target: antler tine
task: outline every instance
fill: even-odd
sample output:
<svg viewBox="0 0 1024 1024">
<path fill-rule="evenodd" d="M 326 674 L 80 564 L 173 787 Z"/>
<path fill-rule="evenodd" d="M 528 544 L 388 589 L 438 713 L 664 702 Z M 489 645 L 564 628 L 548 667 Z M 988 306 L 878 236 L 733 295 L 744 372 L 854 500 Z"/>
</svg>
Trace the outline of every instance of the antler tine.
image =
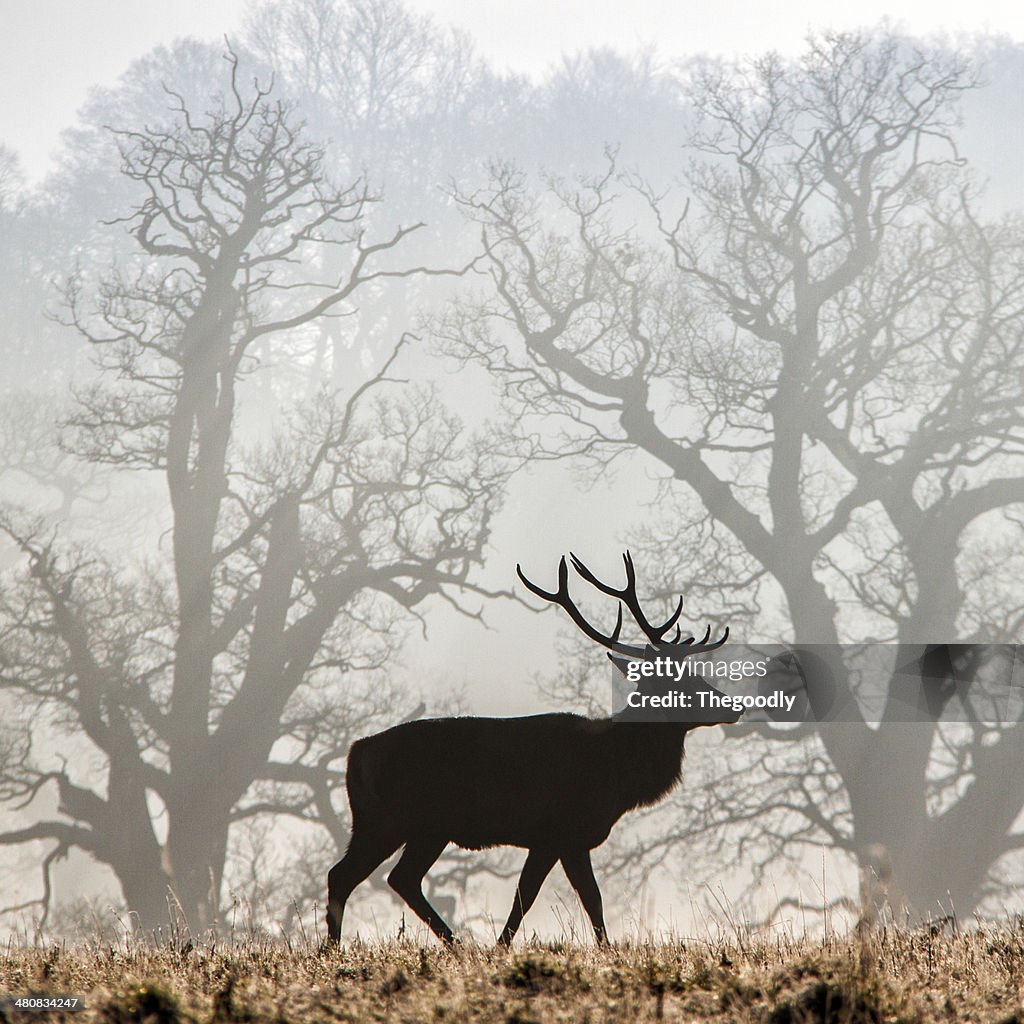
<svg viewBox="0 0 1024 1024">
<path fill-rule="evenodd" d="M 623 554 L 623 558 L 626 574 L 626 589 L 635 593 L 636 585 L 636 577 L 635 564 L 632 558 L 631 552 L 627 549 Z"/>
<path fill-rule="evenodd" d="M 621 602 L 617 604 L 617 620 L 611 638 L 613 643 L 618 644 L 620 634 L 623 623 L 623 613 Z"/>
<path fill-rule="evenodd" d="M 530 580 L 524 573 L 520 564 L 516 563 L 516 572 L 518 576 L 523 583 L 531 592 L 545 600 L 551 602 L 558 603 L 558 592 L 548 592 Z M 564 557 L 562 557 L 558 571 L 560 590 L 563 578 L 567 584 L 567 570 Z"/>
<path fill-rule="evenodd" d="M 709 645 L 709 649 L 716 649 L 724 645 L 728 640 L 730 633 L 729 627 L 725 627 L 722 636 L 715 642 Z"/>
<path fill-rule="evenodd" d="M 685 652 L 687 657 L 697 653 L 701 653 L 718 649 L 725 644 L 729 636 L 729 627 L 725 628 L 721 637 L 717 640 L 713 642 L 709 642 L 711 633 L 710 623 L 706 628 L 705 634 L 699 642 L 692 635 L 682 642 L 680 646 L 685 646 L 690 648 Z"/>
<path fill-rule="evenodd" d="M 558 589 L 553 592 L 546 591 L 526 577 L 518 563 L 516 567 L 517 574 L 526 587 L 533 593 L 544 600 L 558 605 L 563 608 L 577 627 L 592 640 L 619 653 L 634 655 L 640 653 L 636 648 L 618 643 L 623 623 L 622 604 L 619 603 L 616 624 L 611 634 L 604 634 L 586 620 L 582 613 L 572 600 L 568 590 L 568 569 L 565 557 L 561 556 L 557 573 Z"/>
<path fill-rule="evenodd" d="M 695 644 L 687 653 L 688 656 L 693 654 L 716 650 L 724 645 L 728 639 L 729 635 L 729 628 L 725 627 L 723 633 L 719 639 L 713 642 L 708 642 L 710 637 L 710 624 L 706 630 L 705 636 L 700 642 Z M 686 643 L 694 644 L 694 638 L 691 637 Z"/>
<path fill-rule="evenodd" d="M 675 610 L 658 630 L 662 634 L 675 625 L 676 625 L 683 611 L 683 598 L 680 594 Z"/>
<path fill-rule="evenodd" d="M 659 626 L 655 626 L 648 620 L 641 607 L 636 592 L 637 581 L 635 564 L 630 551 L 626 550 L 622 555 L 626 577 L 625 587 L 617 588 L 598 579 L 588 567 L 574 553 L 570 553 L 574 569 L 586 581 L 605 594 L 616 597 L 626 605 L 635 621 L 651 644 L 655 646 L 663 642 L 664 634 L 679 621 L 683 608 L 683 599 L 680 595 L 675 609 L 666 621 Z M 678 643 L 679 633 L 671 643 Z"/>
<path fill-rule="evenodd" d="M 573 552 L 569 553 L 574 568 L 578 575 L 587 582 L 605 594 L 621 599 L 625 598 L 626 590 L 615 587 L 600 580 L 593 573 Z"/>
<path fill-rule="evenodd" d="M 680 595 L 675 609 L 666 621 L 659 626 L 653 625 L 647 618 L 640 605 L 636 590 L 636 569 L 631 553 L 628 549 L 623 555 L 623 559 L 626 572 L 626 586 L 620 593 L 631 614 L 652 645 L 657 646 L 663 642 L 664 634 L 678 621 L 683 609 L 683 599 Z"/>
</svg>

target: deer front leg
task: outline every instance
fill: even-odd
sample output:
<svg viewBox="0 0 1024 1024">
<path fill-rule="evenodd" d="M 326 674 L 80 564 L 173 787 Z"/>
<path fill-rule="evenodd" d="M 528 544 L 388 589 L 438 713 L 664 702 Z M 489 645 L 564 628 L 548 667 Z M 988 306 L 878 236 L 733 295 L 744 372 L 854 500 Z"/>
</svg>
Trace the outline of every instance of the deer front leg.
<svg viewBox="0 0 1024 1024">
<path fill-rule="evenodd" d="M 603 900 L 592 867 L 589 850 L 578 850 L 562 855 L 561 861 L 569 881 L 577 893 L 594 929 L 598 944 L 606 944 L 608 940 L 603 914 Z"/>
<path fill-rule="evenodd" d="M 545 879 L 558 859 L 556 854 L 550 850 L 530 849 L 518 882 L 512 908 L 498 941 L 498 945 L 509 946 L 518 930 L 525 915 L 533 904 Z"/>
</svg>

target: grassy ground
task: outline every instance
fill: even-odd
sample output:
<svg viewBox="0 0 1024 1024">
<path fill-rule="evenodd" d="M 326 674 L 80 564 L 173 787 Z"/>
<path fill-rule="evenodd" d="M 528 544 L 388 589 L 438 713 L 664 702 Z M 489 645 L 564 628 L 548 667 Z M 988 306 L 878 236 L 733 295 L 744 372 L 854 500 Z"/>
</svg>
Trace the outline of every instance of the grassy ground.
<svg viewBox="0 0 1024 1024">
<path fill-rule="evenodd" d="M 471 946 L 454 953 L 401 942 L 378 945 L 354 945 L 324 953 L 253 942 L 227 947 L 193 947 L 156 949 L 103 947 L 8 949 L 0 961 L 0 993 L 74 994 L 85 998 L 87 1010 L 71 1015 L 0 1011 L 0 1020 L 146 1021 L 156 1024 L 217 1021 L 258 1022 L 364 1021 L 459 1022 L 519 1024 L 557 1022 L 727 1021 L 790 1024 L 805 1022 L 970 1021 L 1024 1024 L 1024 925 L 949 937 L 921 932 L 888 933 L 870 939 L 699 941 L 610 947 L 540 945 L 518 947 L 508 954 Z"/>
</svg>

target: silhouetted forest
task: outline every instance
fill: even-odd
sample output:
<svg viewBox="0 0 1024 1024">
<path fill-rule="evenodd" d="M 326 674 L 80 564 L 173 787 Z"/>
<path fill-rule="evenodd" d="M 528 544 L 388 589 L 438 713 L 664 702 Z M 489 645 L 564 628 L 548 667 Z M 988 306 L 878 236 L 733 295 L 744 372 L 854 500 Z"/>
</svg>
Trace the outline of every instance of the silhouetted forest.
<svg viewBox="0 0 1024 1024">
<path fill-rule="evenodd" d="M 962 644 L 971 681 L 998 670 L 1024 686 L 1013 645 L 1024 639 L 1024 225 L 1017 188 L 1024 147 L 1018 124 L 1024 48 L 993 36 L 952 44 L 880 30 L 813 34 L 798 59 L 763 53 L 742 61 L 608 49 L 571 54 L 534 80 L 491 68 L 465 34 L 391 0 L 267 0 L 217 43 L 181 38 L 138 59 L 113 87 L 92 90 L 44 180 L 27 183 L 14 150 L 0 147 L 0 709 L 0 857 L 6 927 L 47 936 L 92 926 L 115 905 L 126 927 L 212 926 L 240 908 L 254 926 L 284 930 L 326 897 L 326 873 L 349 841 L 344 758 L 355 739 L 428 714 L 614 711 L 605 655 L 540 608 L 513 572 L 575 549 L 608 581 L 628 544 L 653 618 L 683 594 L 687 629 L 711 623 L 746 644 L 892 645 L 893 661 L 868 674 L 852 663 L 834 665 L 839 696 L 862 711 L 846 721 L 792 726 L 758 721 L 700 733 L 671 798 L 624 820 L 595 856 L 614 921 L 667 930 L 721 893 L 749 920 L 777 920 L 794 906 L 864 924 L 1002 913 L 1018 906 L 1024 847 L 1024 723 L 989 720 L 955 687 L 942 691 L 933 720 L 907 721 L 899 651 L 921 644 Z M 444 915 L 488 939 L 523 857 L 449 850 L 427 876 L 427 895 Z M 384 882 L 386 864 L 347 913 L 388 933 L 400 913 Z"/>
</svg>

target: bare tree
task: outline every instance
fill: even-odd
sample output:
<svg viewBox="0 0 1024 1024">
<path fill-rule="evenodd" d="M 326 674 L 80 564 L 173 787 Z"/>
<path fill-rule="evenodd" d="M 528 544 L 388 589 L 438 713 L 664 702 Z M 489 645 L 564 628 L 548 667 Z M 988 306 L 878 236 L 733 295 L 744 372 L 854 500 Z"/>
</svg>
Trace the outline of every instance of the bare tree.
<svg viewBox="0 0 1024 1024">
<path fill-rule="evenodd" d="M 510 463 L 489 439 L 469 437 L 426 388 L 408 388 L 393 376 L 407 338 L 369 375 L 355 364 L 342 394 L 325 391 L 302 406 L 290 401 L 286 382 L 256 387 L 267 368 L 302 362 L 310 328 L 324 317 L 347 314 L 361 290 L 376 281 L 456 271 L 403 264 L 402 249 L 416 224 L 371 241 L 367 226 L 372 197 L 360 183 L 338 188 L 328 182 L 320 149 L 306 141 L 292 111 L 257 85 L 245 86 L 236 57 L 229 55 L 229 82 L 220 101 L 203 114 L 172 93 L 169 125 L 117 132 L 124 175 L 138 186 L 142 200 L 125 220 L 135 248 L 99 281 L 83 270 L 67 287 L 72 319 L 92 345 L 101 368 L 100 383 L 78 394 L 79 408 L 67 426 L 66 445 L 89 461 L 159 475 L 168 490 L 160 540 L 139 558 L 72 547 L 22 512 L 5 513 L 4 528 L 23 552 L 23 572 L 5 582 L 0 615 L 0 686 L 23 710 L 24 729 L 9 733 L 0 756 L 0 796 L 28 822 L 0 833 L 3 846 L 41 841 L 45 901 L 52 860 L 77 847 L 114 871 L 128 905 L 148 928 L 167 921 L 168 892 L 193 927 L 216 921 L 230 834 L 236 823 L 266 812 L 335 821 L 332 797 L 351 732 L 375 718 L 401 716 L 379 675 L 391 660 L 402 622 L 433 594 L 456 605 L 482 552 Z M 327 248 L 344 253 L 341 276 L 316 276 Z M 359 673 L 377 673 L 368 692 L 356 683 Z"/>
<path fill-rule="evenodd" d="M 0 236 L 4 240 L 0 252 L 0 299 L 3 303 L 4 317 L 0 330 L 0 350 L 3 354 L 5 373 L 0 392 L 7 393 L 17 388 L 27 388 L 41 392 L 66 383 L 66 370 L 72 362 L 70 345 L 66 344 L 69 333 L 46 320 L 44 312 L 52 279 L 59 269 L 59 254 L 66 252 L 56 203 L 49 202 L 40 190 L 31 188 L 25 183 L 18 157 L 12 150 L 0 144 Z"/>
<path fill-rule="evenodd" d="M 33 507 L 45 507 L 56 521 L 67 521 L 76 502 L 99 503 L 105 487 L 92 468 L 60 448 L 57 422 L 61 410 L 68 411 L 64 393 L 32 388 L 12 390 L 4 395 L 0 404 L 0 479 L 6 492 L 19 494 L 23 503 L 31 494 Z"/>
<path fill-rule="evenodd" d="M 798 63 L 770 55 L 745 65 L 697 64 L 687 72 L 688 98 L 699 114 L 685 188 L 662 194 L 615 173 L 535 194 L 515 169 L 498 168 L 490 188 L 458 197 L 480 228 L 491 280 L 436 326 L 447 351 L 487 366 L 525 414 L 546 418 L 549 453 L 603 467 L 628 452 L 661 469 L 657 516 L 640 537 L 647 561 L 664 575 L 656 594 L 681 589 L 742 637 L 826 644 L 873 640 L 907 643 L 1017 640 L 1023 623 L 1019 592 L 1024 402 L 1024 240 L 1019 215 L 987 220 L 977 211 L 977 187 L 955 146 L 957 101 L 975 82 L 965 60 L 882 34 L 835 34 L 816 38 Z M 957 725 L 900 721 L 899 706 L 915 681 L 894 674 L 878 725 L 863 719 L 746 737 L 693 820 L 647 835 L 645 857 L 702 831 L 718 844 L 739 837 L 760 870 L 823 842 L 869 865 L 884 846 L 907 903 L 919 913 L 968 911 L 984 899 L 1000 860 L 1024 847 L 1014 823 L 1024 808 L 1024 789 L 1011 783 L 1024 751 L 1024 726 L 975 720 Z M 639 231 L 630 212 L 639 194 L 654 214 L 653 234 Z M 855 674 L 838 669 L 838 700 L 848 702 L 859 692 Z"/>
<path fill-rule="evenodd" d="M 328 164 L 346 175 L 364 174 L 386 197 L 376 214 L 390 221 L 427 220 L 429 226 L 407 241 L 411 258 L 425 259 L 435 251 L 472 254 L 474 241 L 442 188 L 458 170 L 482 165 L 481 155 L 506 144 L 505 115 L 518 91 L 494 75 L 476 55 L 467 36 L 407 7 L 401 0 L 290 0 L 252 5 L 247 22 L 246 44 L 273 69 L 282 89 L 297 102 L 318 135 L 330 140 L 327 149 Z M 445 301 L 454 283 L 422 277 L 398 290 L 380 281 L 364 291 L 359 315 L 350 322 L 323 321 L 317 345 L 317 372 L 326 376 L 344 367 L 351 344 L 380 352 L 390 334 L 411 327 L 424 303 Z"/>
<path fill-rule="evenodd" d="M 466 34 L 437 25 L 430 16 L 416 13 L 399 0 L 291 0 L 283 4 L 260 3 L 249 11 L 247 45 L 281 75 L 286 87 L 308 112 L 314 125 L 338 144 L 333 156 L 355 172 L 366 167 L 387 190 L 390 202 L 413 201 L 418 209 L 433 199 L 432 191 L 473 151 L 483 130 L 496 131 L 494 102 L 501 95 L 492 75 L 475 53 Z"/>
</svg>

